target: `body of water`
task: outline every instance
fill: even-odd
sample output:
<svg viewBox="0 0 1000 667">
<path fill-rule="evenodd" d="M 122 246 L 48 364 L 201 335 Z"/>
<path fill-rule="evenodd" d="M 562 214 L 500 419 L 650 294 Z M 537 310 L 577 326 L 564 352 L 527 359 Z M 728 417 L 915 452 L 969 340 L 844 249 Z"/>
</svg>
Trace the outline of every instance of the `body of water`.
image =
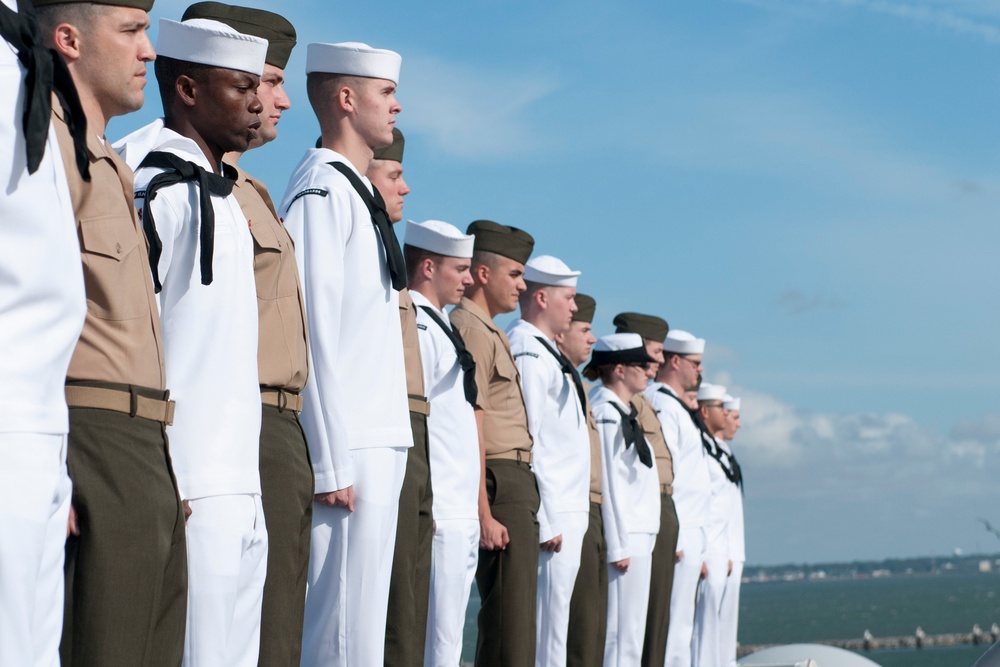
<svg viewBox="0 0 1000 667">
<path fill-rule="evenodd" d="M 928 635 L 969 632 L 977 622 L 986 633 L 994 622 L 1000 623 L 1000 573 L 894 577 L 854 580 L 781 582 L 744 584 L 741 595 L 740 642 L 747 645 L 768 644 L 808 643 L 824 640 L 861 638 L 866 628 L 876 637 L 913 635 L 919 625 Z M 883 667 L 969 667 L 986 650 L 986 646 L 872 652 L 865 655 Z M 467 617 L 463 659 L 471 663 L 474 657 L 478 596 L 474 587 Z"/>
</svg>

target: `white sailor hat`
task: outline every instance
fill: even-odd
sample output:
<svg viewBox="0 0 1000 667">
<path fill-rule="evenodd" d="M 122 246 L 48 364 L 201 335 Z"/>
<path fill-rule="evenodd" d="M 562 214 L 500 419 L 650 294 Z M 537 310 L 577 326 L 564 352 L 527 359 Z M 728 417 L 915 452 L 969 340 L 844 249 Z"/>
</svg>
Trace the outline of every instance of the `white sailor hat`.
<svg viewBox="0 0 1000 667">
<path fill-rule="evenodd" d="M 741 398 L 737 397 L 733 397 L 727 394 L 723 399 L 723 406 L 726 410 L 731 411 L 740 411 L 741 402 Z"/>
<path fill-rule="evenodd" d="M 697 393 L 697 399 L 699 402 L 706 401 L 723 401 L 726 395 L 726 386 L 718 385 L 702 382 Z"/>
<path fill-rule="evenodd" d="M 181 22 L 160 18 L 159 31 L 155 50 L 159 56 L 210 66 L 243 71 L 260 76 L 263 72 L 268 46 L 268 40 L 242 33 L 221 22 L 208 19 L 191 19 Z"/>
<path fill-rule="evenodd" d="M 566 264 L 556 257 L 548 255 L 540 255 L 533 258 L 526 263 L 523 277 L 526 282 L 531 282 L 549 286 L 573 287 L 577 286 L 577 280 L 581 272 L 571 270 Z"/>
<path fill-rule="evenodd" d="M 411 220 L 407 222 L 404 244 L 446 256 L 469 259 L 473 254 L 475 236 L 462 233 L 459 229 L 448 223 L 436 220 L 431 220 L 420 222 Z"/>
<path fill-rule="evenodd" d="M 398 84 L 402 56 L 390 50 L 372 48 L 367 44 L 355 42 L 334 43 L 311 43 L 307 47 L 306 73 L 327 73 L 388 80 Z"/>
<path fill-rule="evenodd" d="M 703 354 L 705 347 L 705 340 L 696 337 L 688 332 L 680 330 L 672 330 L 665 336 L 663 351 L 682 355 L 695 354 Z"/>
</svg>

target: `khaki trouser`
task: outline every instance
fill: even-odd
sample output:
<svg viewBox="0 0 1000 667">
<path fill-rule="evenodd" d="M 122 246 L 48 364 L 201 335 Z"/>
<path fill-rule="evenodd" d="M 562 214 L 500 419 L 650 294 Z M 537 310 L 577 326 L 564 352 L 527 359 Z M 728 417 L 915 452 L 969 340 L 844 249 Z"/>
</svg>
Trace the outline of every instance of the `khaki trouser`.
<svg viewBox="0 0 1000 667">
<path fill-rule="evenodd" d="M 494 551 L 480 550 L 476 581 L 482 604 L 478 617 L 478 634 L 475 663 L 477 667 L 521 667 L 535 665 L 536 625 L 535 621 L 539 548 L 539 528 L 537 517 L 539 498 L 536 481 L 529 464 L 512 460 L 486 460 L 486 489 L 493 517 L 507 528 L 509 539 L 506 549 Z"/>
<path fill-rule="evenodd" d="M 388 667 L 422 667 L 424 654 L 429 598 L 432 543 L 433 539 L 432 492 L 428 452 L 427 415 L 411 411 L 410 418 L 414 444 L 407 454 L 406 470 L 400 495 L 395 547 L 390 584 L 386 630 L 384 664 Z"/>
<path fill-rule="evenodd" d="M 600 503 L 590 502 L 590 523 L 583 543 L 580 566 L 570 606 L 570 621 L 567 648 L 567 667 L 599 667 L 603 664 L 607 621 L 608 597 L 608 575 L 606 545 L 603 529 L 603 522 Z"/>
<path fill-rule="evenodd" d="M 262 410 L 259 462 L 263 506 L 268 536 L 267 562 L 261 614 L 259 661 L 261 667 L 297 666 L 300 660 L 310 544 L 314 488 L 314 478 L 305 437 L 295 411 L 264 404 Z"/>
<path fill-rule="evenodd" d="M 128 667 L 179 666 L 183 651 L 187 597 L 187 562 L 183 511 L 171 465 L 163 423 L 104 409 L 71 408 L 67 466 L 73 482 L 73 500 L 81 535 L 67 539 L 65 565 L 66 585 L 63 635 L 60 650 L 63 666 Z M 164 391 L 136 388 L 136 394 L 163 400 Z M 85 383 L 89 385 L 127 390 L 127 385 Z"/>
<path fill-rule="evenodd" d="M 672 496 L 664 492 L 661 496 L 661 520 L 660 529 L 654 546 L 645 637 L 641 667 L 661 667 L 665 664 L 666 645 L 670 619 L 670 604 L 679 527 Z"/>
</svg>

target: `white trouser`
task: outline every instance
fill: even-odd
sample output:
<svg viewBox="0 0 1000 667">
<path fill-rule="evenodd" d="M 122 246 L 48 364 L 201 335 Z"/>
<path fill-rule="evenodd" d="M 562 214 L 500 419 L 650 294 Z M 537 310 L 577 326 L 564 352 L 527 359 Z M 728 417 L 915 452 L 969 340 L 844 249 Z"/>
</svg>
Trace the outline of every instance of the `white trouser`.
<svg viewBox="0 0 1000 667">
<path fill-rule="evenodd" d="M 0 433 L 0 664 L 23 667 L 58 667 L 64 603 L 64 550 L 72 486 L 66 470 L 66 436 L 28 433 Z"/>
<path fill-rule="evenodd" d="M 707 543 L 705 529 L 700 527 L 684 528 L 682 523 L 679 532 L 679 544 L 683 544 L 683 553 L 680 561 L 675 564 L 674 577 L 670 603 L 670 629 L 668 634 L 666 652 L 666 667 L 692 667 L 691 645 L 692 641 L 697 591 Z"/>
<path fill-rule="evenodd" d="M 268 540 L 260 494 L 241 494 L 203 497 L 190 500 L 192 513 L 187 523 L 186 532 L 188 563 L 188 602 L 183 667 L 255 667 L 258 663 L 261 607 L 266 570 Z"/>
<path fill-rule="evenodd" d="M 354 474 L 354 513 L 345 508 L 314 504 L 301 667 L 354 667 L 383 665 L 388 595 L 397 524 L 399 496 L 405 471 L 407 448 L 370 448 L 351 451 Z"/>
<path fill-rule="evenodd" d="M 604 667 L 633 667 L 640 664 L 642 654 L 648 604 L 653 550 L 656 534 L 629 533 L 629 569 L 623 573 L 608 563 L 608 598 L 607 631 L 604 656 Z"/>
<path fill-rule="evenodd" d="M 479 519 L 455 519 L 451 520 L 435 520 L 432 547 L 432 561 L 424 663 L 425 667 L 453 667 L 460 664 L 467 607 L 477 567 L 480 531 Z"/>
<path fill-rule="evenodd" d="M 713 523 L 706 529 L 707 545 L 705 561 L 708 572 L 707 577 L 699 582 L 692 641 L 692 663 L 694 667 L 719 667 L 723 664 L 720 658 L 720 617 L 723 593 L 728 579 L 728 557 L 726 551 L 726 523 Z"/>
<path fill-rule="evenodd" d="M 732 572 L 727 579 L 722 598 L 720 617 L 720 629 L 719 646 L 720 664 L 724 667 L 735 667 L 736 661 L 739 603 L 741 582 L 744 565 L 744 561 L 734 561 Z"/>
<path fill-rule="evenodd" d="M 567 644 L 570 603 L 580 565 L 583 539 L 589 525 L 589 511 L 558 513 L 559 525 L 563 528 L 561 550 L 557 553 L 539 552 L 538 580 L 536 603 L 536 667 L 565 667 L 567 658 Z"/>
</svg>

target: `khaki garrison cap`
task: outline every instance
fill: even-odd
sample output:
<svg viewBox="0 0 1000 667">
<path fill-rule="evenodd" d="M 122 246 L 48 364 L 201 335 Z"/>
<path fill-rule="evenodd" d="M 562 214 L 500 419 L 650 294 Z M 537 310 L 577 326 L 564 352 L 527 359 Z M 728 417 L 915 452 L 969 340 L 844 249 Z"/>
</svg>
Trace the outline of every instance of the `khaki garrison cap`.
<svg viewBox="0 0 1000 667">
<path fill-rule="evenodd" d="M 32 4 L 36 7 L 40 7 L 64 4 L 79 4 L 85 2 L 89 4 L 94 4 L 127 7 L 141 9 L 148 12 L 152 9 L 155 0 L 34 0 Z"/>
<path fill-rule="evenodd" d="M 471 223 L 465 233 L 475 235 L 475 252 L 492 252 L 524 264 L 528 261 L 534 246 L 534 240 L 532 236 L 522 230 L 487 220 L 478 220 Z"/>
<path fill-rule="evenodd" d="M 572 315 L 572 321 L 577 322 L 581 322 L 592 323 L 596 308 L 596 301 L 588 295 L 577 292 L 574 297 L 578 310 Z"/>
<path fill-rule="evenodd" d="M 399 129 L 394 127 L 392 131 L 393 141 L 391 145 L 374 151 L 373 159 L 394 161 L 402 163 L 403 157 L 405 140 L 402 133 Z"/>
<path fill-rule="evenodd" d="M 207 19 L 219 21 L 242 33 L 269 40 L 265 62 L 280 69 L 285 68 L 296 42 L 296 32 L 291 23 L 280 15 L 264 10 L 225 4 L 218 2 L 207 1 L 193 4 L 184 13 L 182 21 L 193 19 Z"/>
<path fill-rule="evenodd" d="M 616 327 L 616 333 L 637 333 L 645 339 L 662 342 L 669 331 L 668 323 L 661 318 L 655 316 L 631 312 L 624 312 L 615 316 L 613 323 Z"/>
</svg>

